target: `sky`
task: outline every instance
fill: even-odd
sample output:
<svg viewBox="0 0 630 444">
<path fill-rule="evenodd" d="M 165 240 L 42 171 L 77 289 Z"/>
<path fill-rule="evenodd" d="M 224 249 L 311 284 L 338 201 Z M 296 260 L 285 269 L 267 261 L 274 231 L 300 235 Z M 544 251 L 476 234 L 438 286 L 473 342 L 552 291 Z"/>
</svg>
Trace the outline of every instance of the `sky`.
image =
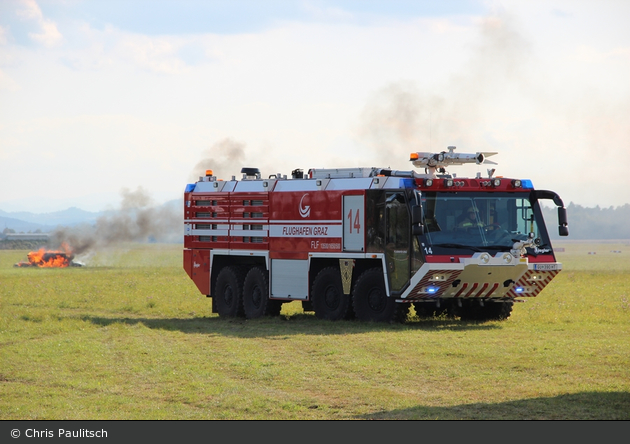
<svg viewBox="0 0 630 444">
<path fill-rule="evenodd" d="M 143 190 L 158 204 L 182 197 L 186 184 L 195 182 L 208 167 L 221 179 L 241 178 L 240 167 L 259 167 L 263 176 L 313 168 L 383 167 L 411 171 L 410 152 L 441 152 L 454 145 L 460 153 L 497 152 L 492 158 L 498 165 L 452 167 L 449 171 L 461 177 L 496 168 L 496 175 L 532 180 L 536 188 L 556 191 L 566 203 L 603 208 L 630 204 L 630 2 L 607 0 L 484 1 L 272 0 L 0 0 L 0 210 L 42 213 L 77 207 L 94 212 L 118 207 L 122 194 Z"/>
</svg>

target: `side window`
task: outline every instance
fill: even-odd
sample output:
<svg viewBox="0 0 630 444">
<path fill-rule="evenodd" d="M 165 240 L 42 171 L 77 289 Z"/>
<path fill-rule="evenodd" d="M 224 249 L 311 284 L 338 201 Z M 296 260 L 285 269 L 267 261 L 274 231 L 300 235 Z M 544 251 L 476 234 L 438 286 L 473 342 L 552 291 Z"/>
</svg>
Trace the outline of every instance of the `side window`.
<svg viewBox="0 0 630 444">
<path fill-rule="evenodd" d="M 409 210 L 403 193 L 399 192 L 391 192 L 386 195 L 385 209 L 386 223 L 386 241 L 385 252 L 387 267 L 387 274 L 389 281 L 390 289 L 394 292 L 401 291 L 409 281 L 410 269 L 410 219 Z"/>
<path fill-rule="evenodd" d="M 385 245 L 385 192 L 381 190 L 369 190 L 366 194 L 366 239 L 367 243 L 366 248 L 368 252 L 383 252 Z"/>
<path fill-rule="evenodd" d="M 409 243 L 410 229 L 409 214 L 403 193 L 394 193 L 387 196 L 386 204 L 386 211 L 388 223 L 387 228 L 386 244 L 395 246 L 393 248 L 408 250 Z"/>
</svg>

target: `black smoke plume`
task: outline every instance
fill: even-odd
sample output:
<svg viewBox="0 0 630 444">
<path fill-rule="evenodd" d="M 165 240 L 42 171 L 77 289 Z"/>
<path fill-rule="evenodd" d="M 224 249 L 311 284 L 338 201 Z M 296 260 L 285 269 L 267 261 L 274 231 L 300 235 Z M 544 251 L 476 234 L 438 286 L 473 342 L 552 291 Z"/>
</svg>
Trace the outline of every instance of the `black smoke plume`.
<svg viewBox="0 0 630 444">
<path fill-rule="evenodd" d="M 183 205 L 168 205 L 156 206 L 148 194 L 143 188 L 139 187 L 136 191 L 122 190 L 122 203 L 118 210 L 109 211 L 97 219 L 94 225 L 85 224 L 73 227 L 60 227 L 53 231 L 50 242 L 54 248 L 64 243 L 68 245 L 75 255 L 80 255 L 92 253 L 98 250 L 128 242 L 175 242 L 180 241 L 183 231 Z"/>
<path fill-rule="evenodd" d="M 190 175 L 189 180 L 194 181 L 198 180 L 200 176 L 205 176 L 206 170 L 212 170 L 215 176 L 226 179 L 239 172 L 244 165 L 243 164 L 245 157 L 245 144 L 240 142 L 235 141 L 230 138 L 226 138 L 214 144 L 208 149 L 203 152 L 203 159 L 196 164 Z"/>
</svg>

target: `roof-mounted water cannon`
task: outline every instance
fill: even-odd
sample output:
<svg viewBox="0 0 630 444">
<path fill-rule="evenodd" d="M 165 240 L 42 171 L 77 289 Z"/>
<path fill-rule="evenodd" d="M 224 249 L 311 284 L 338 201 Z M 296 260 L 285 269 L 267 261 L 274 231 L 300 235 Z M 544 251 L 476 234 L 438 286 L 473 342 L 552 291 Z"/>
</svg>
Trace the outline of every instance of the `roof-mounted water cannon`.
<svg viewBox="0 0 630 444">
<path fill-rule="evenodd" d="M 448 146 L 448 152 L 444 151 L 439 153 L 419 152 L 411 153 L 410 160 L 416 168 L 424 167 L 427 173 L 431 175 L 436 175 L 436 172 L 444 173 L 447 166 L 454 165 L 462 165 L 468 163 L 474 163 L 478 165 L 483 164 L 498 164 L 486 159 L 498 153 L 494 152 L 478 152 L 474 154 L 458 153 L 454 153 L 456 146 Z"/>
</svg>

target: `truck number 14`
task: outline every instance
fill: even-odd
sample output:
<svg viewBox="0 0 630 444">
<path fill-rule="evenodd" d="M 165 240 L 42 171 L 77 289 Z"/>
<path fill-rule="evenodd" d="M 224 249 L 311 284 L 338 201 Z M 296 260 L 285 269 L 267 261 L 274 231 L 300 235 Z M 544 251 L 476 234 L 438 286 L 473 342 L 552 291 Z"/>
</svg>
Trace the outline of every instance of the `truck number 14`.
<svg viewBox="0 0 630 444">
<path fill-rule="evenodd" d="M 360 213 L 359 209 L 356 209 L 356 212 L 353 223 L 353 209 L 350 209 L 347 216 L 349 221 L 349 230 L 351 235 L 353 232 L 353 228 L 356 229 L 356 233 L 360 233 L 360 227 L 361 229 L 360 220 Z"/>
</svg>

